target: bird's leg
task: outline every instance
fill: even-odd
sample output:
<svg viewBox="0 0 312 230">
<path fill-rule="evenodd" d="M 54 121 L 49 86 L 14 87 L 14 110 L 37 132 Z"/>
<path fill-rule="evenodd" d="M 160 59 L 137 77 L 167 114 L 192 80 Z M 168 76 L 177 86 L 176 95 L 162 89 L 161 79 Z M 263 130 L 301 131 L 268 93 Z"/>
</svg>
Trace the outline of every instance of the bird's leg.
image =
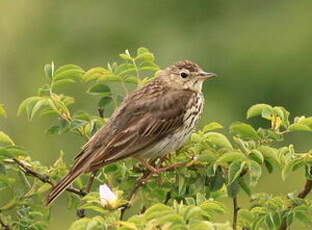
<svg viewBox="0 0 312 230">
<path fill-rule="evenodd" d="M 149 163 L 148 160 L 138 159 L 148 170 L 152 172 L 152 173 L 159 174 L 158 170 L 156 169 L 158 168 L 156 168 Z"/>
<path fill-rule="evenodd" d="M 179 163 L 174 163 L 170 165 L 160 168 L 157 169 L 159 173 L 160 172 L 168 171 L 176 167 L 178 167 L 186 165 L 188 162 L 177 162 Z"/>
<path fill-rule="evenodd" d="M 188 161 L 184 162 L 180 162 L 174 163 L 170 165 L 163 167 L 161 167 L 161 165 L 164 161 L 169 160 L 168 156 L 163 156 L 155 166 L 151 165 L 147 160 L 139 159 L 138 160 L 153 174 L 158 174 L 158 175 L 162 172 L 168 171 L 176 167 L 184 166 L 188 164 L 190 162 L 194 160 L 194 157 L 193 157 Z"/>
<path fill-rule="evenodd" d="M 190 160 L 184 162 L 180 162 L 174 163 L 170 165 L 164 167 L 160 167 L 162 162 L 166 161 L 167 159 L 169 162 L 170 158 L 170 157 L 167 156 L 169 155 L 166 155 L 162 157 L 159 162 L 156 167 L 157 172 L 160 173 L 166 171 L 168 171 L 176 167 L 184 166 L 193 161 L 194 161 L 195 157 L 196 156 L 192 156 Z"/>
</svg>

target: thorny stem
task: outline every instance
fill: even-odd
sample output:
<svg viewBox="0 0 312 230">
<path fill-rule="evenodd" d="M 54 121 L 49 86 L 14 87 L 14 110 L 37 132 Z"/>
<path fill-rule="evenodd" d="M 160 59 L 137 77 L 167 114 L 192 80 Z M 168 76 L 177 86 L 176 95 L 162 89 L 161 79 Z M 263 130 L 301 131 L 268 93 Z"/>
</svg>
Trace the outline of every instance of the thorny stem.
<svg viewBox="0 0 312 230">
<path fill-rule="evenodd" d="M 9 225 L 4 223 L 0 215 L 0 226 L 1 226 L 3 230 L 11 230 L 10 226 Z"/>
<path fill-rule="evenodd" d="M 44 183 L 47 183 L 50 184 L 53 188 L 54 184 L 50 178 L 46 175 L 44 175 L 38 172 L 22 161 L 15 158 L 13 158 L 14 162 L 22 168 L 22 169 L 25 173 L 26 174 L 30 175 L 38 179 Z M 72 187 L 70 187 L 65 190 L 67 191 L 76 194 L 80 196 L 84 196 L 86 195 L 85 191 Z"/>
<path fill-rule="evenodd" d="M 297 196 L 299 198 L 304 199 L 312 190 L 312 180 L 308 179 L 307 178 L 305 185 L 303 189 Z M 287 221 L 286 223 L 286 218 L 283 218 L 282 223 L 279 229 L 280 230 L 287 230 L 288 226 Z M 310 169 L 310 174 L 312 174 L 312 166 Z M 295 204 L 292 205 L 295 206 Z M 289 208 L 291 208 L 290 206 Z"/>
<path fill-rule="evenodd" d="M 232 200 L 233 200 L 233 230 L 237 230 L 237 223 L 238 213 L 240 209 L 238 206 L 238 203 L 236 195 Z"/>
</svg>

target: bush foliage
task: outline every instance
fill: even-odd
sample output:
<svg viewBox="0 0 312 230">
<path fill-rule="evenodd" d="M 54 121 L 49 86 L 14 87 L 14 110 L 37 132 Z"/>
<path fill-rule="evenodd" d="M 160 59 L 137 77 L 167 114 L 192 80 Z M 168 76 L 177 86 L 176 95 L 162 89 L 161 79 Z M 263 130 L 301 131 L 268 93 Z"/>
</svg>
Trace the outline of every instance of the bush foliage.
<svg viewBox="0 0 312 230">
<path fill-rule="evenodd" d="M 88 175 L 81 176 L 66 193 L 69 208 L 77 211 L 79 218 L 71 225 L 70 229 L 114 229 L 125 230 L 154 229 L 194 229 L 221 230 L 242 229 L 246 230 L 275 229 L 283 230 L 295 222 L 300 222 L 304 225 L 312 227 L 312 200 L 307 198 L 312 186 L 312 150 L 301 153 L 296 152 L 293 144 L 288 145 L 284 144 L 284 136 L 291 132 L 312 132 L 312 117 L 299 116 L 290 120 L 290 114 L 284 107 L 258 104 L 248 108 L 247 118 L 259 117 L 267 121 L 265 127 L 254 127 L 250 124 L 242 122 L 233 122 L 227 130 L 217 122 L 209 123 L 193 134 L 189 142 L 167 158 L 155 160 L 155 164 L 166 166 L 176 163 L 183 165 L 158 175 L 149 175 L 150 179 L 145 183 L 139 183 L 140 179 L 148 174 L 137 161 L 129 159 L 109 165 L 101 169 L 95 177 L 93 187 L 89 193 L 86 184 L 90 180 Z M 131 56 L 128 51 L 120 55 L 121 63 L 108 64 L 106 68 L 98 67 L 85 70 L 76 65 L 67 65 L 56 68 L 53 63 L 45 65 L 44 70 L 47 83 L 38 90 L 38 95 L 27 98 L 21 103 L 17 114 L 25 113 L 30 121 L 36 117 L 48 115 L 55 117 L 55 124 L 47 128 L 46 133 L 53 135 L 62 135 L 69 133 L 88 139 L 103 125 L 128 92 L 143 85 L 152 79 L 142 76 L 154 76 L 159 69 L 153 54 L 147 48 L 139 48 L 135 56 Z M 0 213 L 0 225 L 4 229 L 46 229 L 50 218 L 50 207 L 44 206 L 44 197 L 53 184 L 68 172 L 69 166 L 64 163 L 62 150 L 54 165 L 46 166 L 31 159 L 27 150 L 17 144 L 5 133 L 0 130 L 0 190 L 12 193 L 11 199 L 5 201 L 1 200 Z M 266 169 L 270 174 L 274 169 L 280 172 L 282 180 L 286 180 L 288 174 L 300 169 L 305 169 L 306 184 L 299 194 L 291 193 L 276 197 L 266 193 L 257 194 L 252 191 Z M 59 87 L 64 84 L 73 84 L 77 82 L 90 85 L 86 93 L 98 97 L 98 104 L 93 107 L 96 112 L 90 113 L 81 108 L 74 112 L 70 105 L 75 102 L 74 98 L 59 92 Z M 98 187 L 102 184 L 107 184 L 117 196 L 117 200 L 105 203 L 101 202 Z M 250 207 L 239 207 L 239 196 L 243 192 L 250 196 Z M 233 213 L 233 218 L 222 223 L 216 222 L 224 212 Z M 228 207 L 220 201 L 226 198 L 233 200 L 233 207 Z M 0 105 L 0 116 L 6 117 L 5 108 Z"/>
</svg>

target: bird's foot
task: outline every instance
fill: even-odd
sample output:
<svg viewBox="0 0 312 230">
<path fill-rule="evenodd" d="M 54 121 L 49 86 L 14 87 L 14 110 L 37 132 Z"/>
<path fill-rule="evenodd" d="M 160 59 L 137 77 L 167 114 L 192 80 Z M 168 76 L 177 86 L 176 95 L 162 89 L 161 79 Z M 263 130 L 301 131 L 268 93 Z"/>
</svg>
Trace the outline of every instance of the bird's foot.
<svg viewBox="0 0 312 230">
<path fill-rule="evenodd" d="M 158 175 L 162 173 L 163 172 L 168 171 L 176 167 L 178 167 L 183 166 L 187 164 L 187 162 L 184 162 L 174 163 L 170 165 L 163 167 L 162 168 L 160 164 L 158 164 L 157 163 L 156 167 L 151 165 L 148 161 L 142 160 L 140 160 L 142 164 L 144 164 L 149 171 L 153 174 L 157 174 Z M 161 163 L 163 161 L 159 162 Z"/>
</svg>

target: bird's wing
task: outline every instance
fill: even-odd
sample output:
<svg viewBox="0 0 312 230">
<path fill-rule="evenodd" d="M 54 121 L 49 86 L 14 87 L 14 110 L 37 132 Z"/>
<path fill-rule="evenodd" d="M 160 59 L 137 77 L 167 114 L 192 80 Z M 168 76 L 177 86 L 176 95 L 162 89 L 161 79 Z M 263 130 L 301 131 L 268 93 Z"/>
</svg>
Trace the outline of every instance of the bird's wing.
<svg viewBox="0 0 312 230">
<path fill-rule="evenodd" d="M 194 93 L 188 90 L 160 90 L 150 90 L 145 87 L 126 99 L 118 111 L 113 116 L 109 124 L 99 130 L 86 146 L 83 152 L 77 161 L 75 167 L 79 165 L 83 166 L 84 162 L 89 162 L 85 172 L 93 171 L 108 163 L 116 161 L 133 155 L 145 149 L 150 147 L 169 134 L 180 128 L 184 122 L 183 119 L 187 109 L 187 105 Z M 142 90 L 148 91 L 145 94 Z"/>
</svg>

